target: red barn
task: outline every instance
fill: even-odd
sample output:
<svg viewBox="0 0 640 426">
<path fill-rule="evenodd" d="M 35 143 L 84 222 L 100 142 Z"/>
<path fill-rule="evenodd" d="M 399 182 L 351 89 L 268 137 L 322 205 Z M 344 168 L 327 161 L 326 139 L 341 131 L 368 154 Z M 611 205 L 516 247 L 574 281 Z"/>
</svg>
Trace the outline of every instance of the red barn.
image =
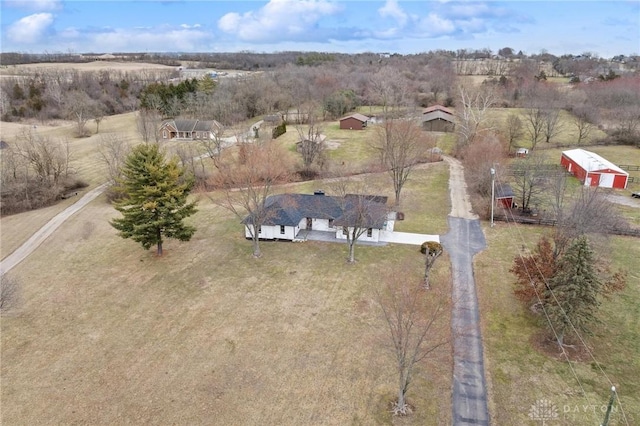
<svg viewBox="0 0 640 426">
<path fill-rule="evenodd" d="M 362 130 L 366 127 L 370 117 L 357 113 L 348 116 L 340 119 L 340 129 L 358 130 Z"/>
<path fill-rule="evenodd" d="M 572 149 L 574 150 L 563 151 L 561 158 L 561 165 L 587 186 L 597 186 L 607 188 L 625 189 L 627 186 L 629 174 L 614 164 L 595 153 L 580 149 Z"/>
<path fill-rule="evenodd" d="M 506 184 L 495 184 L 495 201 L 498 206 L 505 208 L 510 209 L 515 207 L 515 194 L 513 190 L 510 185 Z"/>
</svg>

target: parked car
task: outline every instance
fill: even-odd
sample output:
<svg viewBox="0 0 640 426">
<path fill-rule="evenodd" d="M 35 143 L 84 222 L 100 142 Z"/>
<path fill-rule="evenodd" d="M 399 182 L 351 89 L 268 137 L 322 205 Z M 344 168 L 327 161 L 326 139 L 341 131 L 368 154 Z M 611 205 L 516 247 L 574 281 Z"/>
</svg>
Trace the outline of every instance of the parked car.
<svg viewBox="0 0 640 426">
<path fill-rule="evenodd" d="M 640 192 L 635 192 L 630 194 L 632 195 L 631 196 L 634 198 L 640 198 Z"/>
</svg>

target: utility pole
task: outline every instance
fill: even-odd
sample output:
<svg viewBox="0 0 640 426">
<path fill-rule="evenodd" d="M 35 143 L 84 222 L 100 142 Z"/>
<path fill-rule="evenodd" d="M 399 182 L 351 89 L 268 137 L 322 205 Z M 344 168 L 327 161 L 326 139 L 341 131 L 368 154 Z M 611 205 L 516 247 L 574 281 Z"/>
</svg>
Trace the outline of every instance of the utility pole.
<svg viewBox="0 0 640 426">
<path fill-rule="evenodd" d="M 495 175 L 496 171 L 494 167 L 491 167 L 490 171 L 491 175 L 491 225 L 489 226 L 493 227 L 494 225 L 494 207 L 495 201 L 494 203 L 495 191 Z"/>
<path fill-rule="evenodd" d="M 605 415 L 604 422 L 600 425 L 603 426 L 608 426 L 609 424 L 610 415 L 615 399 L 615 386 L 612 386 L 611 391 L 611 395 Z"/>
</svg>

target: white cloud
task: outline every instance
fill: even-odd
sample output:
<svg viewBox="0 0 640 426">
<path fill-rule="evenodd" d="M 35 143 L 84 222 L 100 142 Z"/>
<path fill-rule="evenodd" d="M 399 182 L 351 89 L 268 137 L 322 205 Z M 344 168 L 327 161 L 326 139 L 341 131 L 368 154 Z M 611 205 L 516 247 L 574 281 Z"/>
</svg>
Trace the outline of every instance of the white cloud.
<svg viewBox="0 0 640 426">
<path fill-rule="evenodd" d="M 27 16 L 10 25 L 7 31 L 7 36 L 11 41 L 22 44 L 31 44 L 37 42 L 50 28 L 53 23 L 54 18 L 52 14 L 48 13 L 39 13 Z"/>
<path fill-rule="evenodd" d="M 422 18 L 419 24 L 419 32 L 421 32 L 423 36 L 434 37 L 450 34 L 456 31 L 456 26 L 453 21 L 441 17 L 435 13 L 430 13 L 424 18 Z"/>
<path fill-rule="evenodd" d="M 218 20 L 218 28 L 228 34 L 236 35 L 240 40 L 256 42 L 279 39 L 286 39 L 311 31 L 321 18 L 331 15 L 339 11 L 340 7 L 335 4 L 325 0 L 271 0 L 261 9 L 240 14 L 234 12 L 226 14 Z"/>
<path fill-rule="evenodd" d="M 164 28 L 138 28 L 134 29 L 106 28 L 89 32 L 83 32 L 75 28 L 68 28 L 60 32 L 64 46 L 72 46 L 75 51 L 113 52 L 118 51 L 122 52 L 129 51 L 200 51 L 208 48 L 213 38 L 210 33 L 201 30 L 191 29 L 162 27 Z M 66 47 L 60 50 L 68 50 Z"/>
<path fill-rule="evenodd" d="M 407 24 L 408 17 L 407 13 L 398 5 L 397 0 L 387 0 L 384 6 L 378 9 L 380 16 L 385 17 L 390 17 L 396 20 L 401 27 L 403 27 Z"/>
<path fill-rule="evenodd" d="M 57 10 L 62 8 L 62 4 L 60 0 L 9 0 L 5 1 L 5 6 L 31 10 L 44 11 Z"/>
<path fill-rule="evenodd" d="M 199 24 L 190 25 L 188 24 L 181 24 L 180 27 L 186 29 L 192 29 L 199 28 L 202 26 Z"/>
</svg>

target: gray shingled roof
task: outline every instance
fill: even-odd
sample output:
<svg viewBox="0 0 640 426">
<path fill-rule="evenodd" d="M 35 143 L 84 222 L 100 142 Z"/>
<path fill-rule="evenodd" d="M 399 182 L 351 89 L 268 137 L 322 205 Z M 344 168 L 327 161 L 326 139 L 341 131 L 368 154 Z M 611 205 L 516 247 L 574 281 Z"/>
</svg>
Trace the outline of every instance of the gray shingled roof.
<svg viewBox="0 0 640 426">
<path fill-rule="evenodd" d="M 515 197 L 515 193 L 514 192 L 510 185 L 506 184 L 496 184 L 495 189 L 495 193 L 496 199 L 505 198 L 511 198 Z"/>
<path fill-rule="evenodd" d="M 364 221 L 363 226 L 381 229 L 386 219 L 386 204 L 387 197 L 375 196 L 361 196 L 350 194 L 344 198 L 324 195 L 308 194 L 281 194 L 268 197 L 265 204 L 266 208 L 264 225 L 274 225 L 297 226 L 303 218 L 332 219 L 336 220 L 336 226 L 349 226 L 353 224 L 364 214 Z M 247 216 L 242 223 L 247 224 L 252 223 L 252 216 Z"/>
</svg>

